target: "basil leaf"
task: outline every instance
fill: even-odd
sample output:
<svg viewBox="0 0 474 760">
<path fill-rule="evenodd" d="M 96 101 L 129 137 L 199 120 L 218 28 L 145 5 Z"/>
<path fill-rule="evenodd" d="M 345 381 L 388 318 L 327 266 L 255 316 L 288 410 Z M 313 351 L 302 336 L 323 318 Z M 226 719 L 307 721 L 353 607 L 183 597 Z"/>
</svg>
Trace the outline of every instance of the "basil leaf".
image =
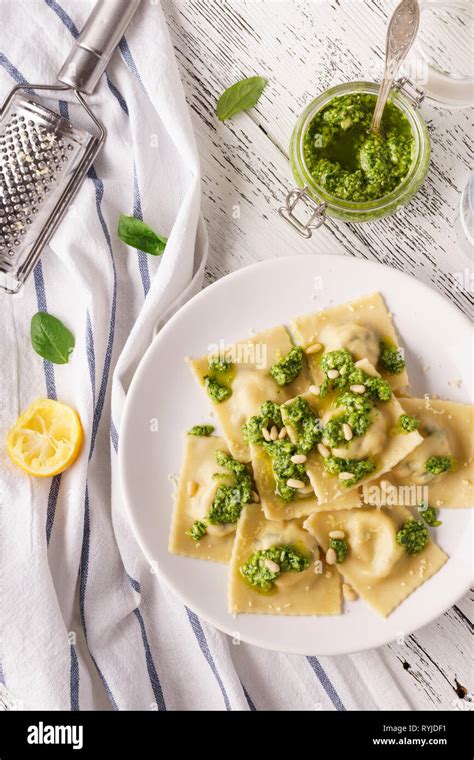
<svg viewBox="0 0 474 760">
<path fill-rule="evenodd" d="M 145 223 L 142 220 L 132 216 L 127 216 L 122 213 L 120 216 L 118 228 L 118 235 L 121 240 L 127 244 L 139 250 L 152 255 L 160 255 L 164 252 L 167 241 L 167 238 L 161 236 L 156 233 Z"/>
<path fill-rule="evenodd" d="M 41 357 L 51 362 L 58 364 L 67 364 L 75 344 L 75 338 L 69 329 L 57 318 L 45 312 L 38 312 L 31 318 L 31 342 L 34 349 Z"/>
<path fill-rule="evenodd" d="M 224 91 L 217 102 L 216 109 L 216 114 L 219 120 L 223 121 L 230 118 L 238 112 L 249 109 L 255 105 L 259 99 L 268 81 L 261 77 L 255 76 L 237 82 Z"/>
</svg>

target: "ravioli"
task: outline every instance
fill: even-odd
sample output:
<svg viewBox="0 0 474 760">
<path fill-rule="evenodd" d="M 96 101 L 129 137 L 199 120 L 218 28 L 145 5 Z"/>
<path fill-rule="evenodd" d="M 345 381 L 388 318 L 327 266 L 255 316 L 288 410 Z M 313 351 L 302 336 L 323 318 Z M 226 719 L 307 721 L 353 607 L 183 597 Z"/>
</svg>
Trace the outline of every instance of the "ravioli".
<svg viewBox="0 0 474 760">
<path fill-rule="evenodd" d="M 389 401 L 381 402 L 374 402 L 374 420 L 363 437 L 355 437 L 344 446 L 332 449 L 331 453 L 338 458 L 349 459 L 373 458 L 376 464 L 376 469 L 351 486 L 344 486 L 338 476 L 328 473 L 323 464 L 324 460 L 320 454 L 312 454 L 308 460 L 307 473 L 320 505 L 338 503 L 344 493 L 348 496 L 351 490 L 357 489 L 361 485 L 371 482 L 381 474 L 390 470 L 402 460 L 422 442 L 422 436 L 416 431 L 409 433 L 394 433 L 400 417 L 404 410 L 397 398 L 393 394 Z M 320 399 L 309 392 L 301 395 L 325 423 L 338 412 L 331 397 Z M 357 362 L 356 366 L 364 371 L 367 375 L 378 377 L 379 373 L 371 366 L 367 360 L 363 359 Z M 292 440 L 297 441 L 296 431 L 287 423 L 288 434 Z M 285 407 L 283 406 L 281 415 L 285 416 Z"/>
<path fill-rule="evenodd" d="M 325 492 L 321 482 L 326 473 L 322 466 L 321 455 L 315 450 L 308 454 L 305 468 L 314 492 L 315 505 L 310 511 L 292 515 L 296 517 L 318 511 L 332 511 L 338 509 L 345 509 L 358 508 L 362 503 L 356 486 L 352 491 L 344 488 L 339 480 L 335 477 L 331 489 L 331 498 L 324 499 Z M 281 407 L 282 417 L 290 439 L 293 443 L 298 443 L 297 431 L 293 428 L 285 413 L 285 405 Z M 300 395 L 309 405 L 314 412 L 319 415 L 315 396 L 310 391 Z M 272 516 L 278 506 L 278 500 L 273 509 L 267 509 L 264 503 L 264 510 L 268 519 L 277 519 L 277 516 Z M 292 403 L 292 399 L 286 403 Z M 287 519 L 282 516 L 281 519 Z"/>
<path fill-rule="evenodd" d="M 347 492 L 340 488 L 332 503 L 319 503 L 314 492 L 314 486 L 311 493 L 307 495 L 297 495 L 293 501 L 285 502 L 276 492 L 276 487 L 271 460 L 267 453 L 259 445 L 251 444 L 251 458 L 255 481 L 260 497 L 265 517 L 269 520 L 287 520 L 306 516 L 316 511 L 354 508 L 360 506 L 360 498 L 357 491 Z M 312 471 L 319 455 L 313 452 L 308 455 L 305 465 L 309 480 L 312 486 Z"/>
<path fill-rule="evenodd" d="M 415 507 L 425 500 L 433 507 L 452 508 L 474 508 L 474 464 L 473 455 L 474 407 L 453 402 L 434 399 L 427 396 L 423 399 L 403 398 L 399 400 L 407 414 L 420 420 L 420 430 L 424 438 L 423 442 L 394 468 L 381 479 L 366 487 L 366 501 L 372 504 L 392 503 Z M 425 470 L 426 461 L 432 456 L 447 456 L 454 457 L 455 465 L 453 470 L 436 475 L 432 475 Z"/>
<path fill-rule="evenodd" d="M 292 501 L 286 503 L 276 492 L 276 486 L 271 459 L 262 447 L 257 444 L 250 444 L 251 460 L 255 481 L 265 516 L 268 520 L 287 520 L 309 515 L 318 508 L 318 504 L 313 491 L 307 495 L 296 496 Z"/>
<path fill-rule="evenodd" d="M 302 520 L 276 521 L 267 521 L 261 508 L 257 505 L 244 507 L 238 527 L 229 570 L 229 610 L 231 614 L 246 613 L 253 613 L 283 615 L 338 615 L 341 610 L 341 581 L 338 573 L 333 567 L 329 567 L 319 555 L 316 541 L 313 536 L 302 528 Z M 275 580 L 273 588 L 266 593 L 258 592 L 243 578 L 240 569 L 250 558 L 255 551 L 269 548 L 276 545 L 292 545 L 312 558 L 309 567 L 301 572 L 288 571 L 283 573 Z"/>
<path fill-rule="evenodd" d="M 257 414 L 262 403 L 268 400 L 280 403 L 307 389 L 309 381 L 305 366 L 294 381 L 285 386 L 279 386 L 268 371 L 278 361 L 287 355 L 293 347 L 288 333 L 283 326 L 277 326 L 243 341 L 227 346 L 224 351 L 225 355 L 230 356 L 233 363 L 233 378 L 231 383 L 232 395 L 221 403 L 212 403 L 222 428 L 232 456 L 242 462 L 248 462 L 250 458 L 249 448 L 242 435 L 242 426 L 249 417 Z M 209 373 L 208 355 L 198 359 L 188 360 L 193 372 L 201 385 L 205 385 L 204 377 Z"/>
<path fill-rule="evenodd" d="M 298 344 L 306 349 L 317 343 L 322 344 L 322 351 L 314 354 L 306 354 L 310 370 L 315 383 L 319 385 L 325 377 L 318 364 L 322 353 L 347 348 L 352 354 L 355 361 L 366 358 L 390 384 L 393 389 L 398 391 L 408 385 L 408 377 L 405 369 L 398 374 L 388 374 L 378 364 L 380 353 L 380 341 L 385 340 L 396 347 L 399 343 L 391 316 L 382 297 L 378 292 L 347 303 L 329 308 L 323 311 L 297 317 L 291 321 L 291 330 Z"/>
<path fill-rule="evenodd" d="M 303 527 L 313 535 L 326 553 L 329 545 L 329 533 L 335 530 L 343 531 L 349 548 L 348 556 L 343 563 L 335 565 L 339 571 L 371 609 L 384 617 L 388 615 L 417 588 L 439 570 L 447 560 L 447 555 L 431 540 L 419 554 L 410 554 L 396 542 L 396 534 L 403 524 L 411 518 L 411 514 L 405 507 L 395 506 L 388 508 L 364 507 L 360 510 L 353 510 L 313 514 L 305 520 Z"/>
<path fill-rule="evenodd" d="M 220 481 L 212 477 L 217 473 L 225 474 L 226 470 L 216 463 L 216 451 L 229 452 L 224 438 L 214 436 L 204 437 L 186 436 L 184 459 L 177 489 L 169 539 L 169 549 L 171 553 L 204 560 L 209 560 L 221 563 L 229 563 L 237 524 L 208 526 L 207 533 L 197 542 L 187 534 L 196 520 L 202 520 L 208 513 L 212 505 Z M 194 484 L 195 494 L 191 496 L 189 492 L 191 484 Z"/>
</svg>

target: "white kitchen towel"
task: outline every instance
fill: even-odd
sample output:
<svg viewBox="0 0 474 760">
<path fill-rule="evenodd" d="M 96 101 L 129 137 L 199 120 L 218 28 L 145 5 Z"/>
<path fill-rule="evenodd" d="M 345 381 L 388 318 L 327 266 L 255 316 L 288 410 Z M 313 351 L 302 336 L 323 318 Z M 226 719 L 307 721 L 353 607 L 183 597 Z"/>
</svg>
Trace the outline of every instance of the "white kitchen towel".
<svg viewBox="0 0 474 760">
<path fill-rule="evenodd" d="M 126 517 L 118 483 L 117 454 L 122 407 L 131 378 L 157 326 L 201 285 L 208 240 L 200 216 L 199 164 L 187 108 L 161 6 L 153 1 L 144 2 L 91 101 L 108 130 L 107 142 L 51 244 L 20 296 L 1 295 L 0 441 L 19 412 L 38 396 L 56 397 L 78 409 L 87 436 L 81 457 L 71 469 L 50 481 L 31 480 L 11 465 L 1 445 L 0 620 L 0 704 L 10 709 L 233 709 L 407 709 L 411 707 L 376 652 L 353 657 L 325 658 L 287 656 L 240 644 L 212 628 L 172 595 L 148 566 L 136 543 Z M 16 82 L 52 82 L 93 4 L 91 0 L 1 0 L 0 88 L 3 97 Z M 45 309 L 63 320 L 77 336 L 72 361 L 63 367 L 44 362 L 31 349 L 29 331 L 31 315 Z M 140 216 L 169 240 L 164 255 L 158 259 L 128 248 L 116 237 L 119 212 Z M 50 103 L 74 121 L 78 106 L 65 94 L 62 101 Z"/>
</svg>

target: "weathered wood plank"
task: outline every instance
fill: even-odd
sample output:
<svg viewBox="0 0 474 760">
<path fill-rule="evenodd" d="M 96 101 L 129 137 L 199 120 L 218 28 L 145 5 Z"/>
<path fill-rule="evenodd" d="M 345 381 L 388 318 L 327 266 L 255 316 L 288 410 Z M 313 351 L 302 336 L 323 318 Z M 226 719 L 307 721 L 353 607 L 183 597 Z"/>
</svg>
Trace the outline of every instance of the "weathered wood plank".
<svg viewBox="0 0 474 760">
<path fill-rule="evenodd" d="M 458 604 L 430 625 L 405 638 L 401 636 L 398 641 L 383 648 L 383 655 L 388 667 L 419 709 L 451 710 L 456 709 L 472 709 L 474 697 L 474 676 L 472 658 L 472 623 L 469 618 L 472 613 L 472 604 L 468 594 Z"/>
</svg>

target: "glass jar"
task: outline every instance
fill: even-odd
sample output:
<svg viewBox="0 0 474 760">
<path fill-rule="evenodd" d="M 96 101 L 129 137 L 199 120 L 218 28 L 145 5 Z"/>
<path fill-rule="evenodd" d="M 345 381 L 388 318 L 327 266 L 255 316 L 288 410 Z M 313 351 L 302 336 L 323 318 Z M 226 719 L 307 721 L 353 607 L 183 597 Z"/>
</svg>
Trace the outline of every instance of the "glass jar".
<svg viewBox="0 0 474 760">
<path fill-rule="evenodd" d="M 433 106 L 450 109 L 472 107 L 474 103 L 474 61 L 473 50 L 474 28 L 474 8 L 472 0 L 419 0 L 420 10 L 420 21 L 418 33 L 411 49 L 402 65 L 402 71 L 413 82 L 422 86 Z"/>
<path fill-rule="evenodd" d="M 371 82 L 355 82 L 340 84 L 325 91 L 311 102 L 300 116 L 295 126 L 290 143 L 290 162 L 297 186 L 287 196 L 286 205 L 279 209 L 279 213 L 304 237 L 310 237 L 312 230 L 322 225 L 328 216 L 348 222 L 362 222 L 371 221 L 396 212 L 408 202 L 422 185 L 428 170 L 430 158 L 430 140 L 425 121 L 418 110 L 425 94 L 404 78 L 395 84 L 390 96 L 392 103 L 397 106 L 408 120 L 414 137 L 414 156 L 408 174 L 394 190 L 380 199 L 363 202 L 354 202 L 340 199 L 332 195 L 324 188 L 318 184 L 307 168 L 303 149 L 305 135 L 315 114 L 329 104 L 335 97 L 357 93 L 368 93 L 377 96 L 380 86 Z M 295 210 L 298 204 L 306 207 L 305 219 L 301 219 Z"/>
</svg>

